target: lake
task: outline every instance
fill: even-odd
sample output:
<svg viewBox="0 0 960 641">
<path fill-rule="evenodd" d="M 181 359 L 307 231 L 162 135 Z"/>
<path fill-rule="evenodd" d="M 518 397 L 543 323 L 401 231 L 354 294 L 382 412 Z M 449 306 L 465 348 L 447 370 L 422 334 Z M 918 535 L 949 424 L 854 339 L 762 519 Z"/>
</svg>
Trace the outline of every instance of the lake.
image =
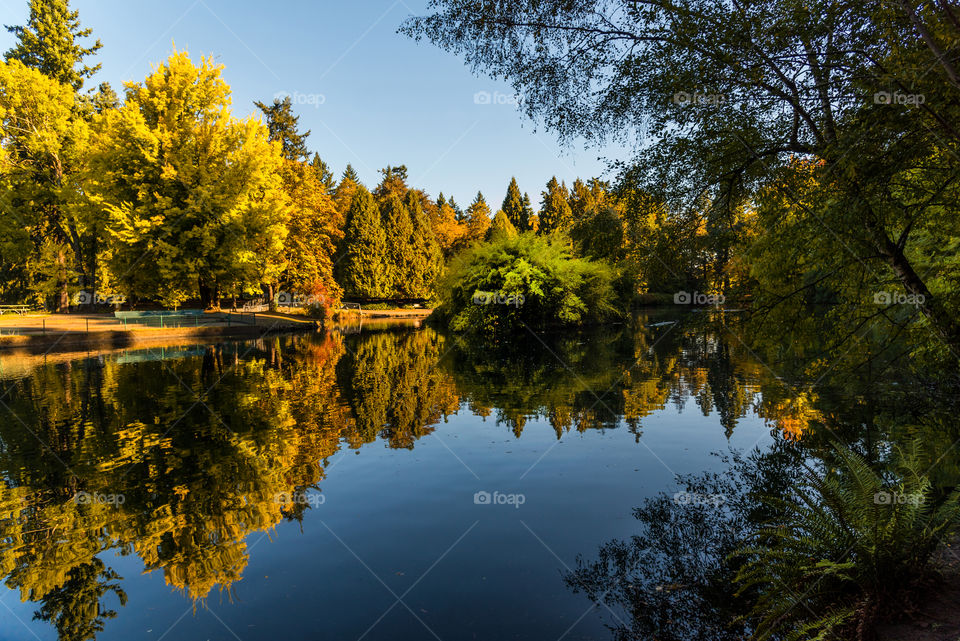
<svg viewBox="0 0 960 641">
<path fill-rule="evenodd" d="M 638 530 L 632 509 L 660 493 L 693 510 L 707 498 L 684 493 L 683 475 L 727 471 L 725 454 L 803 442 L 816 425 L 837 421 L 824 407 L 863 408 L 862 394 L 819 385 L 817 394 L 788 385 L 747 347 L 731 320 L 690 314 L 636 317 L 632 322 L 572 335 L 524 333 L 508 344 L 485 344 L 415 325 L 351 328 L 326 333 L 264 336 L 256 340 L 91 354 L 2 359 L 2 570 L 7 588 L 0 597 L 2 639 L 195 640 L 358 639 L 607 639 L 624 614 L 620 608 L 598 605 L 568 584 L 579 556 L 588 561 L 609 540 L 628 538 Z"/>
</svg>

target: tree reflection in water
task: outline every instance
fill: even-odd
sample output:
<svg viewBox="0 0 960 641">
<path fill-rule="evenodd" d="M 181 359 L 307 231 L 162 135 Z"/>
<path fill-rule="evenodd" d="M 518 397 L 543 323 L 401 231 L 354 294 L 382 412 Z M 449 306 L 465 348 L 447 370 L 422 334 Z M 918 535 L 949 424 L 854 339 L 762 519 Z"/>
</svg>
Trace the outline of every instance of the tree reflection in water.
<svg viewBox="0 0 960 641">
<path fill-rule="evenodd" d="M 5 401 L 17 418 L 0 423 L 0 465 L 5 475 L 0 491 L 0 573 L 23 600 L 38 603 L 37 617 L 53 622 L 62 639 L 92 639 L 113 614 L 104 601 L 124 603 L 121 579 L 99 559 L 108 549 L 139 556 L 147 571 L 161 571 L 168 585 L 201 602 L 215 587 L 229 594 L 249 562 L 247 538 L 285 521 L 309 518 L 311 500 L 289 500 L 319 493 L 331 455 L 379 441 L 392 448 L 409 449 L 454 412 L 491 417 L 519 438 L 534 417 L 549 423 L 559 439 L 566 432 L 625 427 L 641 440 L 645 419 L 667 407 L 717 414 L 720 427 L 729 438 L 745 415 L 762 416 L 779 436 L 775 448 L 738 464 L 756 468 L 749 482 L 768 488 L 787 483 L 801 442 L 807 455 L 822 449 L 821 426 L 842 433 L 876 459 L 883 451 L 869 436 L 878 426 L 910 424 L 870 406 L 871 379 L 859 377 L 844 395 L 784 383 L 729 331 L 730 318 L 700 315 L 665 325 L 643 316 L 626 325 L 570 335 L 528 335 L 515 345 L 479 344 L 426 329 L 395 329 L 345 336 L 335 333 L 262 338 L 256 341 L 172 350 L 153 350 L 39 364 L 5 383 L 10 389 Z M 744 520 L 757 518 L 749 500 L 730 502 L 717 514 L 673 504 L 669 497 L 654 500 L 637 512 L 645 531 L 636 540 L 603 548 L 598 564 L 584 566 L 574 575 L 572 587 L 630 612 L 631 628 L 656 631 L 661 639 L 722 633 L 708 623 L 714 609 L 736 611 L 737 602 L 714 599 L 729 592 L 729 570 L 716 565 Z M 727 476 L 698 480 L 691 491 L 740 496 Z M 947 443 L 957 428 L 952 426 L 931 443 Z"/>
<path fill-rule="evenodd" d="M 780 437 L 772 449 L 762 452 L 758 449 L 746 457 L 733 456 L 727 473 L 683 477 L 677 493 L 662 493 L 647 500 L 633 512 L 639 523 L 639 533 L 628 540 L 614 540 L 602 545 L 594 560 L 578 558 L 576 570 L 565 574 L 565 582 L 574 592 L 582 593 L 599 605 L 615 640 L 656 639 L 663 641 L 691 641 L 701 639 L 731 641 L 749 638 L 749 627 L 737 619 L 750 609 L 751 595 L 737 595 L 734 581 L 739 565 L 727 558 L 734 552 L 754 525 L 770 517 L 759 497 L 768 493 L 787 492 L 799 474 L 802 451 L 792 442 Z"/>
<path fill-rule="evenodd" d="M 726 393 L 714 396 L 713 405 L 721 414 L 721 423 L 735 428 L 740 398 L 746 399 L 757 414 L 775 427 L 773 446 L 742 456 L 733 452 L 726 473 L 682 477 L 676 494 L 666 492 L 646 500 L 634 510 L 639 532 L 628 540 L 610 540 L 594 554 L 578 557 L 576 569 L 564 575 L 568 587 L 595 602 L 615 640 L 691 641 L 700 639 L 739 640 L 752 636 L 748 615 L 758 602 L 757 584 L 742 590 L 735 580 L 745 555 L 730 555 L 750 544 L 756 545 L 764 525 L 783 523 L 784 504 L 773 499 L 791 500 L 803 482 L 818 487 L 824 478 L 855 474 L 837 452 L 856 452 L 880 478 L 887 478 L 896 488 L 897 445 L 922 449 L 915 469 L 929 475 L 934 494 L 943 497 L 960 483 L 960 457 L 953 447 L 960 435 L 956 420 L 960 382 L 949 364 L 940 367 L 897 360 L 904 353 L 884 338 L 878 342 L 865 341 L 862 350 L 829 350 L 830 340 L 819 323 L 817 333 L 804 335 L 797 326 L 791 326 L 793 344 L 787 350 L 783 338 L 757 333 L 753 348 L 768 363 L 775 363 L 782 378 L 759 377 L 759 385 L 730 385 L 743 370 L 726 357 L 722 346 L 708 357 L 708 369 L 725 371 Z M 793 591 L 775 579 L 783 569 L 771 570 L 767 597 L 783 604 L 783 611 L 798 610 L 801 623 L 807 614 L 799 585 Z M 856 504 L 856 511 L 873 515 L 879 527 L 897 517 Z M 829 614 L 821 602 L 813 619 Z M 694 387 L 690 394 L 699 399 L 702 391 Z M 854 524 L 859 527 L 872 527 L 866 520 Z"/>
</svg>

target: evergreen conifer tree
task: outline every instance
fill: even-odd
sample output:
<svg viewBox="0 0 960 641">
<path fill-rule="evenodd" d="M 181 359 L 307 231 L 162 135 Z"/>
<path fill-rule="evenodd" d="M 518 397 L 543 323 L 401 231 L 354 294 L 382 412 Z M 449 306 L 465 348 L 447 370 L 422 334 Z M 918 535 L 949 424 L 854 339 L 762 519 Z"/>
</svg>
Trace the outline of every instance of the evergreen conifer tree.
<svg viewBox="0 0 960 641">
<path fill-rule="evenodd" d="M 438 207 L 431 222 L 434 233 L 444 255 L 448 257 L 457 252 L 461 247 L 467 232 L 466 226 L 458 222 L 456 218 L 456 213 L 447 200 L 442 206 Z"/>
<path fill-rule="evenodd" d="M 347 179 L 359 185 L 360 181 L 358 175 L 355 170 L 349 162 L 342 175 L 342 179 Z"/>
<path fill-rule="evenodd" d="M 523 196 L 520 220 L 521 224 L 516 226 L 519 232 L 529 231 L 533 229 L 533 219 L 535 215 L 529 195 L 525 192 Z"/>
<path fill-rule="evenodd" d="M 360 184 L 359 179 L 352 165 L 348 164 L 344 171 L 340 182 L 334 190 L 334 199 L 338 211 L 344 219 L 346 219 L 354 197 L 357 188 Z"/>
<path fill-rule="evenodd" d="M 454 217 L 456 222 L 461 223 L 466 222 L 467 218 L 465 213 L 455 201 L 454 197 L 451 197 L 448 203 L 450 207 L 454 212 L 455 216 Z"/>
<path fill-rule="evenodd" d="M 92 35 L 92 29 L 81 29 L 77 11 L 70 11 L 69 0 L 30 0 L 28 23 L 24 26 L 6 26 L 7 31 L 15 35 L 18 43 L 5 54 L 5 60 L 15 59 L 57 81 L 70 86 L 76 91 L 82 87 L 84 79 L 93 75 L 101 68 L 99 64 L 92 67 L 83 64 L 84 58 L 97 52 L 103 46 L 98 39 L 89 47 L 81 46 L 77 40 Z"/>
<path fill-rule="evenodd" d="M 434 231 L 430 225 L 428 217 L 424 211 L 418 194 L 411 190 L 407 195 L 405 202 L 406 208 L 410 214 L 412 230 L 411 254 L 412 258 L 406 278 L 409 284 L 407 289 L 412 297 L 426 297 L 431 295 L 434 283 L 444 268 L 444 257 Z"/>
<path fill-rule="evenodd" d="M 373 192 L 379 203 L 386 203 L 392 196 L 402 200 L 406 195 L 408 189 L 407 184 L 407 168 L 403 165 L 397 166 L 388 166 L 380 171 L 383 177 L 381 182 Z"/>
<path fill-rule="evenodd" d="M 315 153 L 310 164 L 314 171 L 318 181 L 326 194 L 333 194 L 337 184 L 329 167 L 326 162 L 321 159 L 318 153 Z"/>
<path fill-rule="evenodd" d="M 529 220 L 529 214 L 525 215 L 523 199 L 515 177 L 512 177 L 510 182 L 501 209 L 511 223 L 515 230 L 524 231 L 528 228 Z"/>
<path fill-rule="evenodd" d="M 542 204 L 538 219 L 538 234 L 544 234 L 567 230 L 572 222 L 572 212 L 568 200 L 569 196 L 567 188 L 556 180 L 555 176 L 547 183 L 547 190 L 542 193 Z"/>
<path fill-rule="evenodd" d="M 289 232 L 283 250 L 288 263 L 279 281 L 283 288 L 306 294 L 322 291 L 327 298 L 326 305 L 335 305 L 339 297 L 340 291 L 333 277 L 333 264 L 336 246 L 342 235 L 342 220 L 331 197 L 324 191 L 314 167 L 285 159 L 281 174 L 291 207 L 288 223 Z"/>
<path fill-rule="evenodd" d="M 518 234 L 518 230 L 511 222 L 506 214 L 502 210 L 498 210 L 487 232 L 486 237 L 486 241 L 494 241 L 504 237 L 513 237 Z"/>
<path fill-rule="evenodd" d="M 294 161 L 304 161 L 308 156 L 306 141 L 311 132 L 299 133 L 298 128 L 299 116 L 294 115 L 290 97 L 286 96 L 283 100 L 275 99 L 270 106 L 258 101 L 254 104 L 266 115 L 270 141 L 278 141 L 281 145 L 283 158 Z"/>
<path fill-rule="evenodd" d="M 413 262 L 413 254 L 415 250 L 413 243 L 413 227 L 410 214 L 398 196 L 392 194 L 381 206 L 381 213 L 386 242 L 386 265 L 389 276 L 390 296 L 403 297 L 411 296 L 410 285 L 408 278 Z"/>
<path fill-rule="evenodd" d="M 586 219 L 594 214 L 596 206 L 596 202 L 592 192 L 582 180 L 578 178 L 574 181 L 569 198 L 569 203 L 572 219 L 576 222 Z"/>
<path fill-rule="evenodd" d="M 380 214 L 372 195 L 364 186 L 358 184 L 348 213 L 341 253 L 336 272 L 339 283 L 347 296 L 355 296 L 367 298 L 383 298 L 389 294 L 389 271 L 387 263 L 387 241 Z"/>
<path fill-rule="evenodd" d="M 481 241 L 484 238 L 491 223 L 490 216 L 491 211 L 481 192 L 478 191 L 474 201 L 468 208 L 466 214 L 467 235 L 471 242 Z"/>
</svg>

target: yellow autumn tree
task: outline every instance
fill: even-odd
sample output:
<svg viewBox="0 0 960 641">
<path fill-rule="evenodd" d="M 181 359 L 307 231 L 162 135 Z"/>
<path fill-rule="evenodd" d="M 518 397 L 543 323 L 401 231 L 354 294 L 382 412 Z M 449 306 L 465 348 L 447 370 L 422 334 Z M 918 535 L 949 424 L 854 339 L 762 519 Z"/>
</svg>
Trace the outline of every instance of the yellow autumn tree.
<svg viewBox="0 0 960 641">
<path fill-rule="evenodd" d="M 141 83 L 127 83 L 127 100 L 122 109 L 105 111 L 96 122 L 96 150 L 92 162 L 91 187 L 110 216 L 111 265 L 119 286 L 129 295 L 157 298 L 173 305 L 197 294 L 204 306 L 217 306 L 222 294 L 257 291 L 261 282 L 274 282 L 285 264 L 282 258 L 290 206 L 281 181 L 282 159 L 278 145 L 269 142 L 266 128 L 257 118 L 236 119 L 230 112 L 230 89 L 221 76 L 223 67 L 204 57 L 197 66 L 186 52 L 176 52 Z"/>
<path fill-rule="evenodd" d="M 314 169 L 303 163 L 291 160 L 284 160 L 282 172 L 284 186 L 291 201 L 291 213 L 288 226 L 289 231 L 285 245 L 286 268 L 280 277 L 281 286 L 310 297 L 308 301 L 312 309 L 337 309 L 343 292 L 333 277 L 334 257 L 337 245 L 343 237 L 343 219 L 332 198 L 325 192 Z"/>
<path fill-rule="evenodd" d="M 90 282 L 93 259 L 90 250 L 96 226 L 77 183 L 85 163 L 89 132 L 86 122 L 79 114 L 73 89 L 15 60 L 0 63 L 0 265 L 4 270 L 4 281 L 21 281 L 21 295 L 32 294 L 38 302 L 48 295 L 52 297 L 56 308 L 63 311 L 69 303 L 69 286 L 76 280 Z"/>
</svg>

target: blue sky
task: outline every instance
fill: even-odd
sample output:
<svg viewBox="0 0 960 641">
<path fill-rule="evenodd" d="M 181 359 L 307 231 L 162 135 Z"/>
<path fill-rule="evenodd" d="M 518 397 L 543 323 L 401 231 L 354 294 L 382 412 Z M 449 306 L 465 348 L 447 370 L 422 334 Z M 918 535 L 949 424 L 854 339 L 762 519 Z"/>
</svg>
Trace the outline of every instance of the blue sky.
<svg viewBox="0 0 960 641">
<path fill-rule="evenodd" d="M 119 90 L 123 81 L 142 80 L 153 65 L 169 56 L 174 44 L 195 58 L 209 54 L 225 66 L 224 77 L 233 88 L 234 114 L 244 116 L 254 113 L 253 100 L 268 102 L 278 93 L 292 94 L 304 129 L 312 130 L 308 145 L 332 165 L 338 178 L 349 161 L 369 186 L 379 181 L 378 170 L 387 165 L 407 164 L 412 185 L 422 187 L 435 197 L 441 190 L 466 207 L 480 188 L 495 211 L 503 198 L 509 178 L 515 174 L 522 190 L 529 192 L 536 208 L 547 180 L 554 175 L 570 184 L 577 175 L 585 178 L 603 174 L 607 166 L 597 158 L 614 154 L 581 146 L 561 148 L 552 132 L 537 130 L 510 103 L 509 85 L 474 75 L 460 59 L 425 42 L 417 43 L 395 32 L 405 17 L 424 11 L 426 0 L 289 0 L 265 2 L 238 0 L 71 0 L 84 26 L 91 27 L 104 46 L 96 59 L 104 66 L 94 83 L 108 80 Z M 13 25 L 26 23 L 27 0 L 0 0 L 0 23 Z M 5 51 L 13 44 L 12 34 L 0 33 L 0 48 Z M 481 91 L 481 102 L 489 95 L 489 104 L 478 104 L 475 97 Z"/>
</svg>

